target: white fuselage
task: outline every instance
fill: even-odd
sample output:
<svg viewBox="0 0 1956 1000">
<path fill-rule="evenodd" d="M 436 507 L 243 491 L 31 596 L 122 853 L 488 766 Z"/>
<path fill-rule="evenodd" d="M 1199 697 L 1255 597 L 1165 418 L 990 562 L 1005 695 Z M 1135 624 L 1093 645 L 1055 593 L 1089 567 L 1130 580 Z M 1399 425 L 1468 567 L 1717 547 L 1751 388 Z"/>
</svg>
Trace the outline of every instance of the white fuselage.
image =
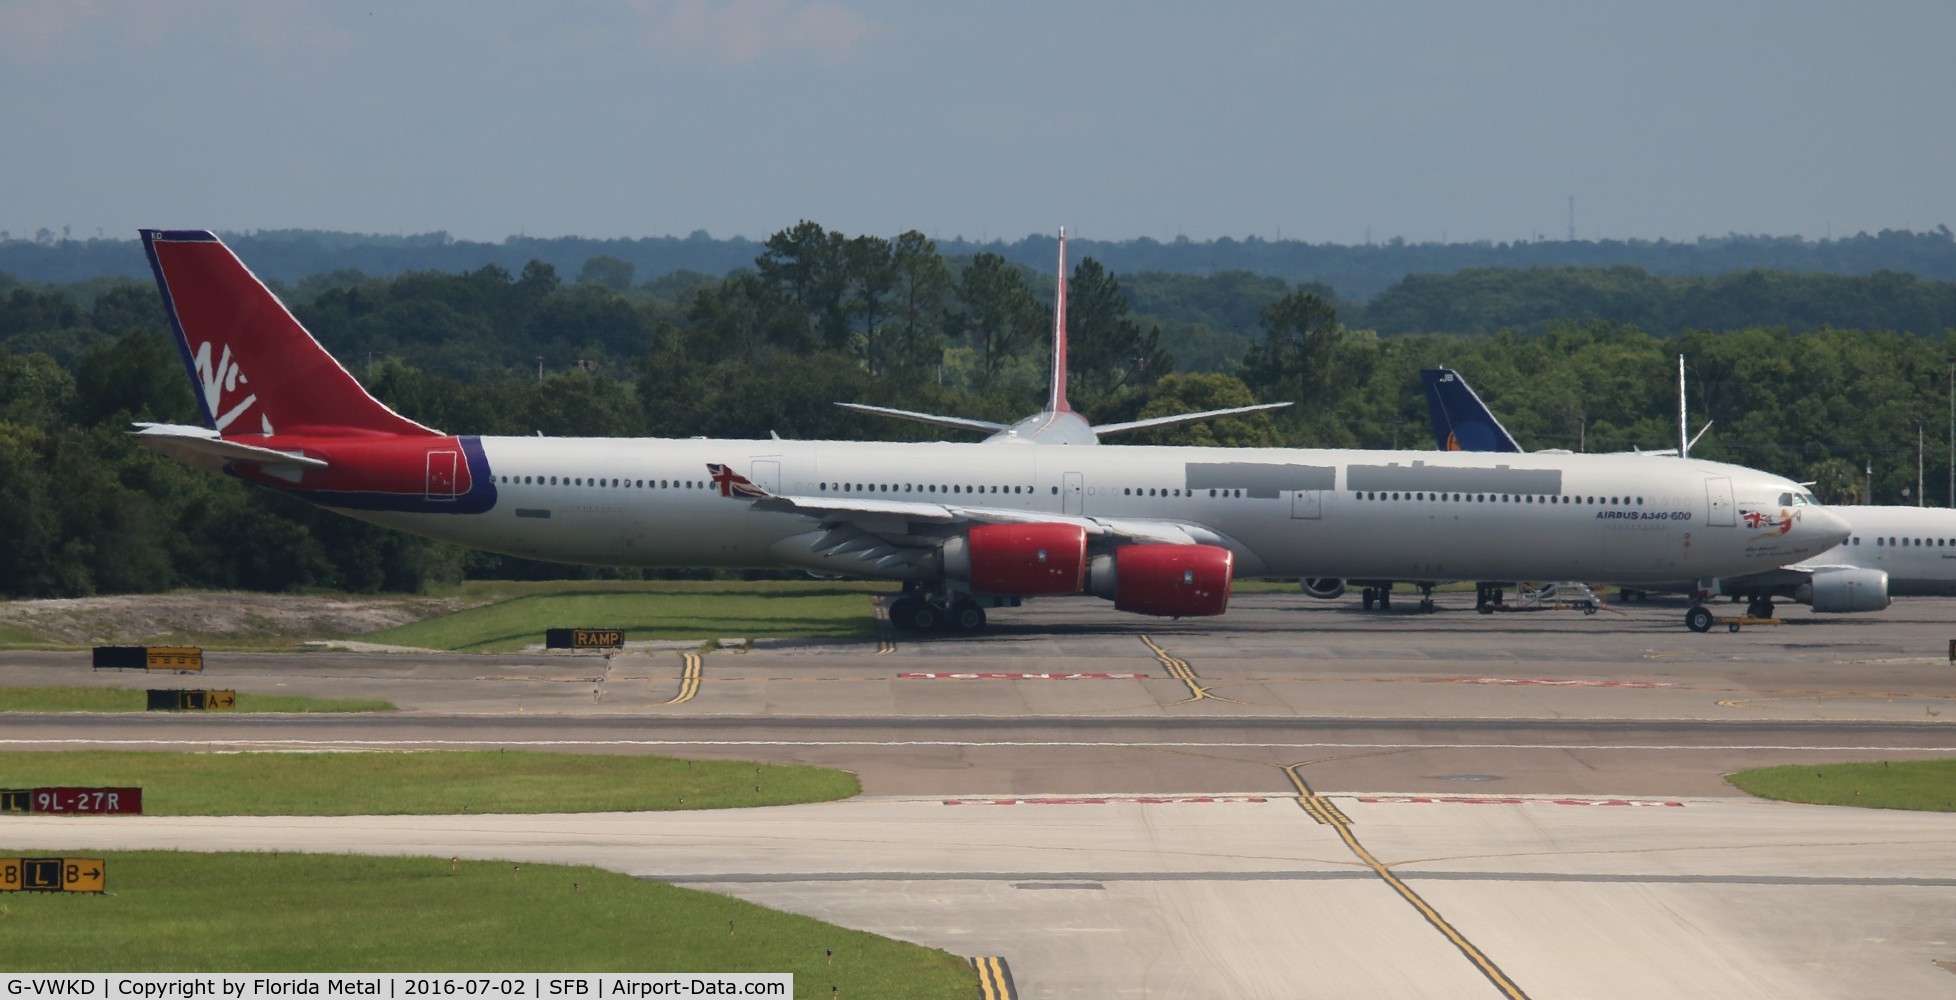
<svg viewBox="0 0 1956 1000">
<path fill-rule="evenodd" d="M 780 555 L 822 524 L 818 517 L 754 510 L 750 500 L 723 496 L 707 477 L 707 463 L 726 463 L 771 493 L 795 497 L 878 500 L 1199 526 L 1234 551 L 1236 576 L 1307 576 L 1426 580 L 1608 579 L 1632 584 L 1739 574 L 1812 558 L 1845 537 L 1841 523 L 1823 508 L 1809 507 L 1784 530 L 1747 529 L 1744 511 L 1782 512 L 1782 495 L 1799 487 L 1756 470 L 1696 460 L 1656 461 L 1633 456 L 1553 455 L 1172 447 L 1001 447 L 976 444 L 759 440 L 494 438 L 480 438 L 496 493 L 494 505 L 478 515 L 347 511 L 351 516 L 475 547 L 546 560 L 652 566 L 769 567 L 801 564 Z"/>
<path fill-rule="evenodd" d="M 1830 506 L 1829 510 L 1847 520 L 1853 531 L 1848 540 L 1806 562 L 1812 565 L 1846 565 L 1882 570 L 1888 574 L 1888 593 L 1893 596 L 1935 596 L 1956 595 L 1956 509 L 1881 505 Z"/>
</svg>

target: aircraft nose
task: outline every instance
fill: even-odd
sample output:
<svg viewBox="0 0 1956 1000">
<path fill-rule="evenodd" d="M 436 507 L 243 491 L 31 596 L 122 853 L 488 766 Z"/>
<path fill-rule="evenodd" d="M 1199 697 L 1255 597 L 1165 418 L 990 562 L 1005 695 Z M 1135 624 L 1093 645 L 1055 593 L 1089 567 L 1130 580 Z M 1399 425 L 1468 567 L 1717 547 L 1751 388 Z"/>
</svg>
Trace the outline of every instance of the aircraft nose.
<svg viewBox="0 0 1956 1000">
<path fill-rule="evenodd" d="M 1845 541 L 1851 533 L 1851 526 L 1843 517 L 1824 507 L 1808 507 L 1797 526 L 1820 548 L 1830 548 Z"/>
</svg>

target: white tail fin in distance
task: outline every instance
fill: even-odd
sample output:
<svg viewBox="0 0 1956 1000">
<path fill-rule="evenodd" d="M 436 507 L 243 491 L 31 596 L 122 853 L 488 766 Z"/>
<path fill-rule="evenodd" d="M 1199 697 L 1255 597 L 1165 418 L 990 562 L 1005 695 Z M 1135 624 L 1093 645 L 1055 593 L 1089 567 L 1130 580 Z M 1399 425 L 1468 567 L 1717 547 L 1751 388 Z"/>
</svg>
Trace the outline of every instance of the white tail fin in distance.
<svg viewBox="0 0 1956 1000">
<path fill-rule="evenodd" d="M 1052 345 L 1052 361 L 1051 382 L 1046 410 L 1053 413 L 1072 412 L 1066 394 L 1068 376 L 1067 305 L 1066 233 L 1062 226 L 1059 231 L 1059 251 Z"/>
</svg>

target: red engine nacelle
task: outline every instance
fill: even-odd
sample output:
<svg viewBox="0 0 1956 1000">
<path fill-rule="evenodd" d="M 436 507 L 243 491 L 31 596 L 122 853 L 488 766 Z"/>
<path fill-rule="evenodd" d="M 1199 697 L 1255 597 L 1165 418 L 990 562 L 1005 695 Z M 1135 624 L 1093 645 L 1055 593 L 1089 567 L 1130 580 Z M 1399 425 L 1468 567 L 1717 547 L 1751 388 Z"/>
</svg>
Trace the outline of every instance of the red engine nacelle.
<svg viewBox="0 0 1956 1000">
<path fill-rule="evenodd" d="M 1037 523 L 1033 524 L 995 524 L 976 526 L 968 532 L 965 548 L 970 586 L 977 593 L 1022 596 L 1078 594 L 1085 587 L 1087 537 L 1083 526 L 1065 524 Z"/>
<path fill-rule="evenodd" d="M 1225 548 L 1206 545 L 1130 545 L 1116 549 L 1111 560 L 1111 581 L 1102 577 L 1102 558 L 1095 559 L 1094 593 L 1113 598 L 1117 610 L 1133 613 L 1177 617 L 1213 616 L 1225 613 L 1230 593 L 1233 570 L 1233 553 Z"/>
</svg>

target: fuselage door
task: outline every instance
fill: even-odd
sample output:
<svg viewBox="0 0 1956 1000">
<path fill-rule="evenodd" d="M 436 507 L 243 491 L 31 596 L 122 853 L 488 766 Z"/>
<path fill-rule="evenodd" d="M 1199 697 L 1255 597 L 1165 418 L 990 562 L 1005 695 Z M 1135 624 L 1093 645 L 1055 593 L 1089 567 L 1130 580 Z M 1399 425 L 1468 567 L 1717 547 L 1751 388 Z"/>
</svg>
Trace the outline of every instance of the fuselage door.
<svg viewBox="0 0 1956 1000">
<path fill-rule="evenodd" d="M 1730 477 L 1708 477 L 1705 481 L 1708 504 L 1708 514 L 1707 523 L 1711 526 L 1735 526 L 1735 504 L 1732 483 Z"/>
<path fill-rule="evenodd" d="M 1321 519 L 1323 490 L 1299 490 L 1293 492 L 1293 506 L 1292 515 L 1293 519 Z"/>
<path fill-rule="evenodd" d="M 752 461 L 750 472 L 750 480 L 770 493 L 779 494 L 780 464 L 778 460 L 757 460 Z"/>
<path fill-rule="evenodd" d="M 1068 472 L 1063 474 L 1062 490 L 1063 512 L 1069 515 L 1078 515 L 1082 513 L 1084 488 L 1082 474 L 1077 472 Z"/>
<path fill-rule="evenodd" d="M 431 500 L 454 500 L 456 493 L 458 456 L 455 450 L 430 450 L 426 456 L 425 499 Z"/>
</svg>

